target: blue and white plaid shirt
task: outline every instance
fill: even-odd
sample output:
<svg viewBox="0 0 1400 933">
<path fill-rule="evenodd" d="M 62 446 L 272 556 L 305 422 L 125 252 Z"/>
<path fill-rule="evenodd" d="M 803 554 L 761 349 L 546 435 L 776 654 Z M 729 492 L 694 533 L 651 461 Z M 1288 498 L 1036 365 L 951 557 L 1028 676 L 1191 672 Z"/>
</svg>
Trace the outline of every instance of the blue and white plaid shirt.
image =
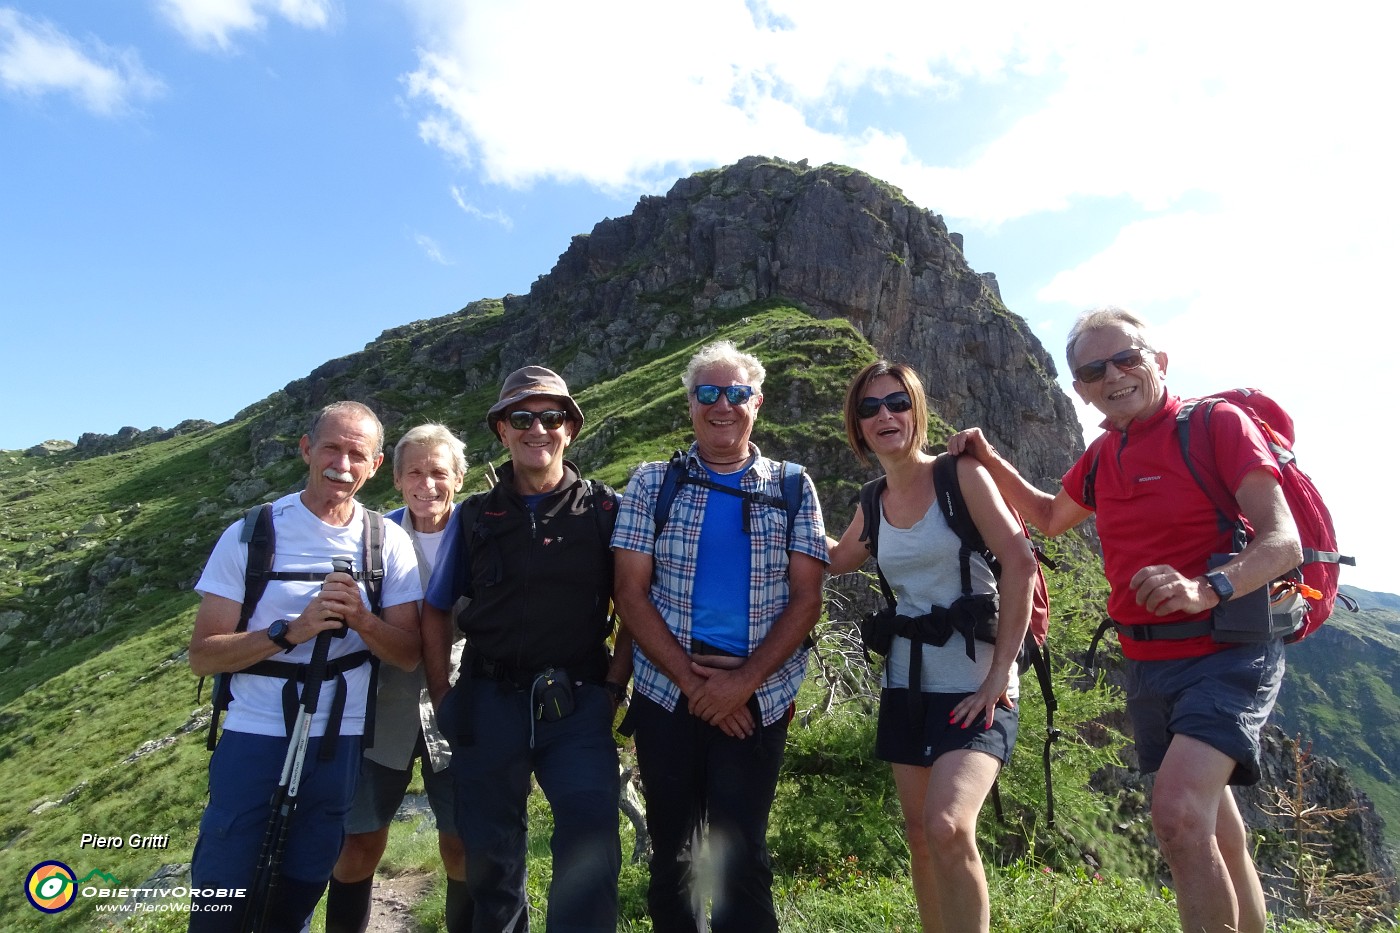
<svg viewBox="0 0 1400 933">
<path fill-rule="evenodd" d="M 660 538 L 655 536 L 655 508 L 667 461 L 644 463 L 632 476 L 623 495 L 611 546 L 639 552 L 654 558 L 651 599 L 684 650 L 690 652 L 697 551 L 709 489 L 693 484 L 680 484 Z M 787 511 L 778 507 L 754 507 L 751 514 L 748 653 L 753 654 L 789 602 Z M 757 696 L 764 726 L 777 721 L 794 699 L 806 671 L 807 651 L 805 645 L 759 687 Z M 829 558 L 821 510 L 811 478 L 804 471 L 802 507 L 794 522 L 791 549 L 828 564 Z M 674 712 L 682 691 L 635 646 L 634 688 L 643 695 Z M 782 499 L 780 464 L 763 457 L 755 445 L 749 444 L 755 461 L 741 478 L 741 488 Z M 685 461 L 691 475 L 707 475 L 693 443 Z"/>
</svg>

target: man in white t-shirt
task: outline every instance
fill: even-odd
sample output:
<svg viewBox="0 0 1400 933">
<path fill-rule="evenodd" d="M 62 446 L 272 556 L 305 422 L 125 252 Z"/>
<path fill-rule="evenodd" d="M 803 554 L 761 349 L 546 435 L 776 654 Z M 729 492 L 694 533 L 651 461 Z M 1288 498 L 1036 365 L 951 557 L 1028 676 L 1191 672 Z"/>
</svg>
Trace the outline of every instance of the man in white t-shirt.
<svg viewBox="0 0 1400 933">
<path fill-rule="evenodd" d="M 192 865 L 192 889 L 201 891 L 251 889 L 288 747 L 289 723 L 300 705 L 302 685 L 288 678 L 248 671 L 255 666 L 304 670 L 320 632 L 336 632 L 310 733 L 300 784 L 273 896 L 267 906 L 265 930 L 301 930 L 323 892 L 340 848 L 344 820 L 357 780 L 372 667 L 369 654 L 407 671 L 420 663 L 418 600 L 423 596 L 412 543 L 401 527 L 385 522 L 380 615 L 374 615 L 358 576 L 330 570 L 333 558 L 350 558 L 357 570 L 364 570 L 365 510 L 353 497 L 382 464 L 383 425 L 370 409 L 357 402 L 336 402 L 321 410 L 300 442 L 301 456 L 309 467 L 306 488 L 272 503 L 273 573 L 244 630 L 239 631 L 249 547 L 241 540 L 242 520 L 224 531 L 195 589 L 202 595 L 189 651 L 190 666 L 198 676 L 232 673 L 231 696 L 223 733 L 210 764 L 210 800 L 202 819 Z M 196 896 L 190 930 L 239 930 L 249 899 Z"/>
<path fill-rule="evenodd" d="M 346 821 L 347 834 L 331 878 L 325 911 L 326 933 L 363 933 L 369 923 L 374 875 L 386 848 L 390 825 L 403 800 L 417 758 L 420 762 L 423 785 L 438 829 L 439 851 L 447 874 L 446 919 L 447 933 L 460 933 L 471 928 L 472 901 L 466 890 L 466 854 L 453 820 L 453 778 L 448 768 L 452 755 L 448 740 L 440 731 L 421 664 L 407 673 L 387 666 L 380 671 L 372 744 L 365 750 L 354 800 Z M 389 513 L 385 520 L 401 525 L 409 534 L 417 554 L 420 580 L 426 588 L 454 508 L 454 499 L 464 484 L 467 462 L 463 443 L 442 424 L 429 423 L 409 429 L 393 448 L 394 486 L 401 492 L 406 506 Z M 460 665 L 465 637 L 457 631 L 448 668 L 454 682 Z"/>
</svg>

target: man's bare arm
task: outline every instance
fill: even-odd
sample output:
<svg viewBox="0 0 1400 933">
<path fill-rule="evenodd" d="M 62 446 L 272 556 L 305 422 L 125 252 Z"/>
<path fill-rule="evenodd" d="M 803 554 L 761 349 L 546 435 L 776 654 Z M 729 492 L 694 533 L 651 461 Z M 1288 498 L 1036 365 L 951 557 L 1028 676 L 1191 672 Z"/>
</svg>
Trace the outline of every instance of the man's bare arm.
<svg viewBox="0 0 1400 933">
<path fill-rule="evenodd" d="M 439 706 L 450 685 L 450 674 L 453 628 L 450 614 L 425 601 L 421 613 L 421 619 L 424 671 L 430 698 L 435 707 Z"/>
<path fill-rule="evenodd" d="M 952 454 L 969 453 L 986 468 L 1004 499 L 1032 526 L 1048 536 L 1056 536 L 1082 522 L 1092 514 L 1077 503 L 1062 489 L 1054 496 L 1030 484 L 1009 461 L 1005 460 L 986 438 L 980 428 L 975 427 L 958 432 L 949 439 L 948 448 Z"/>
</svg>

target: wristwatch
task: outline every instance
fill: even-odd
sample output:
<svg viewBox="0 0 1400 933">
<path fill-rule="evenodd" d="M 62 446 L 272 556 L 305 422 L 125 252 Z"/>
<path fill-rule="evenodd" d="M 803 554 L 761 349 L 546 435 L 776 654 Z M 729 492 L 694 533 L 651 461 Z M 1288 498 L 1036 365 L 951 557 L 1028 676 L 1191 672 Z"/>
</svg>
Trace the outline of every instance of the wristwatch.
<svg viewBox="0 0 1400 933">
<path fill-rule="evenodd" d="M 269 639 L 288 653 L 296 646 L 286 637 L 290 627 L 289 622 L 283 618 L 273 622 L 266 631 Z"/>
<path fill-rule="evenodd" d="M 1220 571 L 1212 571 L 1204 575 L 1206 582 L 1217 595 L 1221 603 L 1228 601 L 1234 596 L 1234 588 L 1224 573 Z"/>
</svg>

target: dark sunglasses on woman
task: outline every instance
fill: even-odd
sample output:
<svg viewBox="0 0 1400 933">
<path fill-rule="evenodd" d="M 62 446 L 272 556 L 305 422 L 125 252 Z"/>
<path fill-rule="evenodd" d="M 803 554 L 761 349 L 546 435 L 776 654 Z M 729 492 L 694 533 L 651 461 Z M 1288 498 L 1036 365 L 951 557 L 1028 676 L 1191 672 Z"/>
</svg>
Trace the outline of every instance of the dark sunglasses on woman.
<svg viewBox="0 0 1400 933">
<path fill-rule="evenodd" d="M 856 405 L 856 412 L 859 418 L 868 419 L 876 416 L 882 406 L 892 413 L 900 413 L 908 411 L 912 408 L 912 399 L 906 391 L 898 391 L 881 398 L 870 396 L 864 398 Z"/>
</svg>

